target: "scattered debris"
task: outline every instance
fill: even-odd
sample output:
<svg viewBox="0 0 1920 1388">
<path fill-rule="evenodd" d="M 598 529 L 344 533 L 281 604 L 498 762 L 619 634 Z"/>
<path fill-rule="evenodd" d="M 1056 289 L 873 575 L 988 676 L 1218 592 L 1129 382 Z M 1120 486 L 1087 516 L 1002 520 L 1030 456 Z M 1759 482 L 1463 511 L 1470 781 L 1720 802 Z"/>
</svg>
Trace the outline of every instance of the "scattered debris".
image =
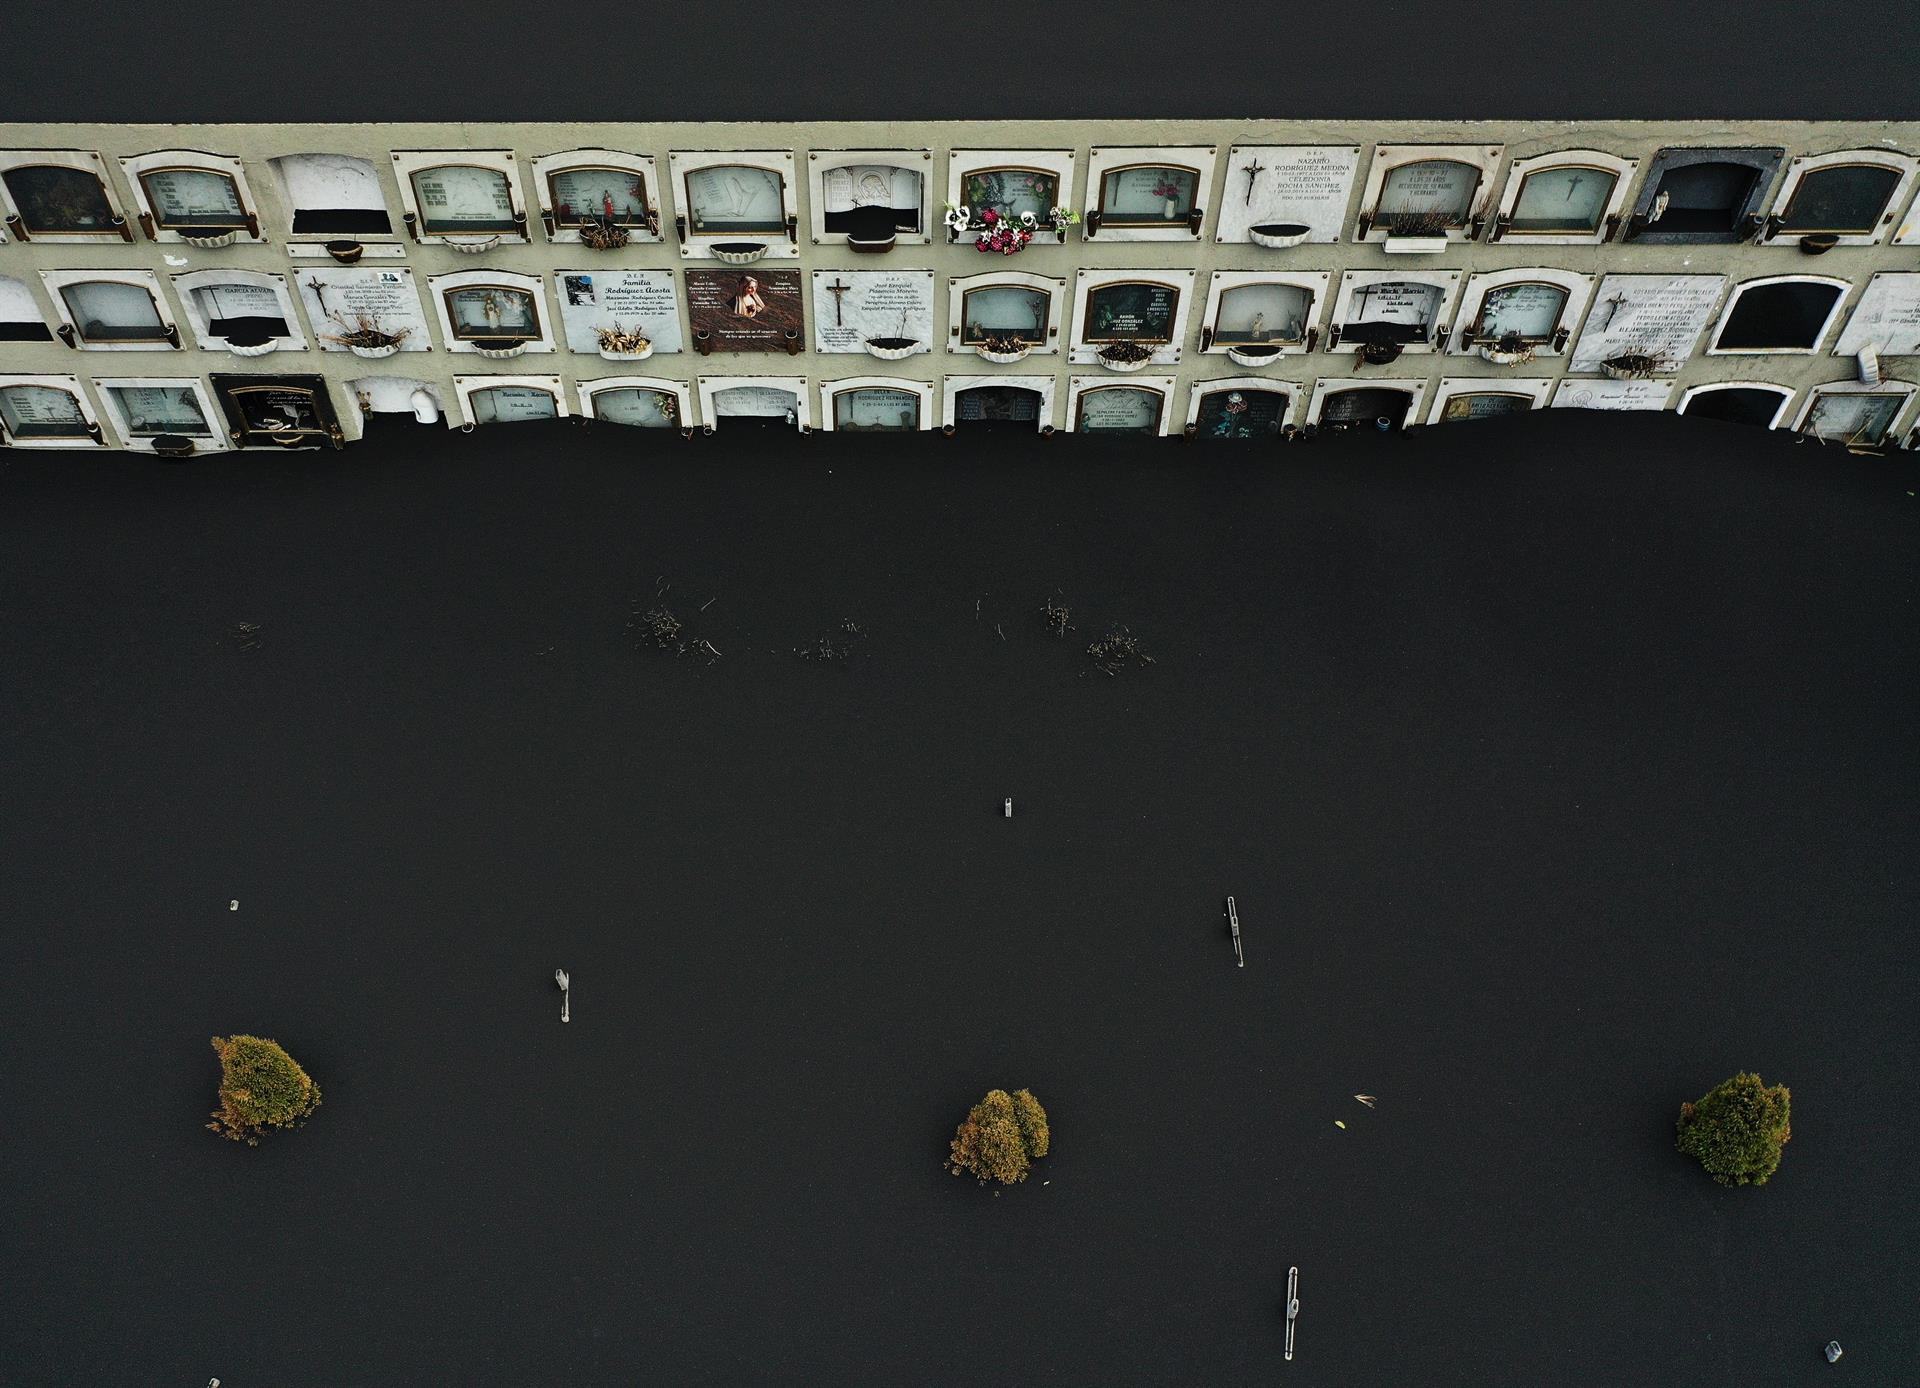
<svg viewBox="0 0 1920 1388">
<path fill-rule="evenodd" d="M 1335 1126 L 1345 1131 L 1346 1124 L 1341 1120 L 1335 1120 Z"/>
<path fill-rule="evenodd" d="M 1295 1323 L 1299 1314 L 1300 1304 L 1298 1294 L 1298 1267 L 1289 1268 L 1286 1314 L 1284 1357 L 1289 1362 L 1293 1356 L 1295 1333 Z"/>
<path fill-rule="evenodd" d="M 651 640 L 655 646 L 682 654 L 690 652 L 707 656 L 710 665 L 722 654 L 709 640 L 702 638 L 689 638 L 684 635 L 685 627 L 669 608 L 659 605 L 643 610 L 636 601 L 627 625 L 637 645 Z"/>
<path fill-rule="evenodd" d="M 236 898 L 230 901 L 229 906 L 229 911 L 237 911 L 239 908 L 239 903 Z"/>
<path fill-rule="evenodd" d="M 1226 897 L 1226 913 L 1238 967 L 1244 968 L 1244 956 L 1236 904 L 1233 895 Z"/>
<path fill-rule="evenodd" d="M 1007 639 L 1004 632 L 1002 624 L 996 623 L 996 631 L 1000 638 L 1004 643 Z"/>
<path fill-rule="evenodd" d="M 1043 608 L 1043 615 L 1047 626 L 1058 638 L 1063 638 L 1068 631 L 1073 629 L 1070 624 L 1071 609 L 1050 598 Z"/>
<path fill-rule="evenodd" d="M 250 651 L 259 649 L 261 644 L 261 628 L 258 623 L 248 622 L 236 622 L 229 633 L 241 651 Z"/>
<path fill-rule="evenodd" d="M 703 612 L 717 600 L 717 595 L 708 599 L 706 603 L 702 604 L 698 611 Z"/>
<path fill-rule="evenodd" d="M 1096 666 L 1111 677 L 1117 676 L 1120 670 L 1131 663 L 1147 667 L 1157 662 L 1142 650 L 1138 641 L 1124 625 L 1110 629 L 1105 637 L 1090 644 L 1087 651 Z"/>
<path fill-rule="evenodd" d="M 1357 1094 L 1352 1096 L 1359 1102 L 1371 1109 L 1375 1106 L 1375 1096 L 1363 1094 Z"/>
<path fill-rule="evenodd" d="M 850 654 L 854 639 L 864 639 L 866 631 L 850 619 L 843 619 L 838 628 L 839 635 L 822 636 L 808 646 L 794 648 L 794 653 L 804 660 L 815 661 L 844 661 Z"/>
<path fill-rule="evenodd" d="M 672 648 L 678 645 L 683 626 L 670 610 L 663 606 L 650 609 L 639 616 L 638 626 L 662 648 Z"/>
</svg>

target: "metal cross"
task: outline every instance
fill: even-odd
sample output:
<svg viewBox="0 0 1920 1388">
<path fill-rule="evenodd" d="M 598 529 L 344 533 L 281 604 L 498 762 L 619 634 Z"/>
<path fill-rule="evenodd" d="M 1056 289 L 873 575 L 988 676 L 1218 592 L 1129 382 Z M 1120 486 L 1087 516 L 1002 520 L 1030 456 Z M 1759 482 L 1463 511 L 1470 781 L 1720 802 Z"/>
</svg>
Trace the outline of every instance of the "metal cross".
<svg viewBox="0 0 1920 1388">
<path fill-rule="evenodd" d="M 1255 183 L 1258 174 L 1266 169 L 1255 157 L 1243 170 L 1247 177 L 1248 181 L 1245 198 L 1246 205 L 1250 206 Z"/>
<path fill-rule="evenodd" d="M 1623 292 L 1617 290 L 1615 295 L 1602 302 L 1609 310 L 1606 320 L 1597 326 L 1603 331 L 1610 327 L 1620 308 L 1628 301 Z"/>
<path fill-rule="evenodd" d="M 836 281 L 824 287 L 834 295 L 836 312 L 836 326 L 844 326 L 842 317 L 843 295 L 853 286 L 839 282 L 836 278 Z"/>
</svg>

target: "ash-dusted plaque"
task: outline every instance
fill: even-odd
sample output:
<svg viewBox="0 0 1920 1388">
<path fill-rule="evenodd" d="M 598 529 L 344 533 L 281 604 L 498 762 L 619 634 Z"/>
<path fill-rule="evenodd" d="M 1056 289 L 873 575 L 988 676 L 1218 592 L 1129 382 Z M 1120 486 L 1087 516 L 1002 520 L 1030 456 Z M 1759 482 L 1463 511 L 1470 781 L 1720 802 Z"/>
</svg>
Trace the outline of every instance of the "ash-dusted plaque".
<svg viewBox="0 0 1920 1388">
<path fill-rule="evenodd" d="M 1711 320 L 1724 288 L 1725 277 L 1717 274 L 1608 274 L 1602 281 L 1573 354 L 1572 372 L 1599 372 L 1602 363 L 1621 354 L 1643 354 L 1654 358 L 1662 370 L 1670 370 L 1690 357 L 1702 332 Z"/>
<path fill-rule="evenodd" d="M 688 315 L 696 350 L 739 352 L 783 352 L 804 345 L 804 318 L 801 279 L 798 270 L 769 270 L 753 265 L 739 269 L 715 270 L 696 269 L 685 272 Z"/>
<path fill-rule="evenodd" d="M 685 348 L 671 270 L 593 270 L 556 272 L 562 320 L 567 346 L 573 352 L 590 353 L 598 351 L 597 329 L 641 330 L 650 340 L 656 353 L 680 352 Z"/>
<path fill-rule="evenodd" d="M 815 350 L 824 353 L 864 352 L 869 341 L 888 349 L 912 343 L 914 352 L 928 352 L 933 334 L 933 271 L 819 271 L 813 272 Z"/>
</svg>

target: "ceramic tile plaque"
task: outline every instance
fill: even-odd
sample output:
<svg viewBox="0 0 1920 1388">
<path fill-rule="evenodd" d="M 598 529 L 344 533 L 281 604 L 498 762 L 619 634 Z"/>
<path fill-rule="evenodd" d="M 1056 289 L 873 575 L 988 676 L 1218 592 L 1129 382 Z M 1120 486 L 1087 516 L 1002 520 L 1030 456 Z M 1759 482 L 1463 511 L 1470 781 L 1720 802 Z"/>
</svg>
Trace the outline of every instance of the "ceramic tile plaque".
<svg viewBox="0 0 1920 1388">
<path fill-rule="evenodd" d="M 303 272 L 296 276 L 299 292 L 310 322 L 323 337 L 320 345 L 324 350 L 342 352 L 349 350 L 344 344 L 324 341 L 324 335 L 344 335 L 367 325 L 388 333 L 406 332 L 400 344 L 401 351 L 427 351 L 432 344 L 410 270 L 342 267 L 328 270 Z"/>
<path fill-rule="evenodd" d="M 1576 372 L 1598 372 L 1606 359 L 1625 353 L 1644 353 L 1671 367 L 1687 359 L 1710 320 L 1724 288 L 1725 276 L 1708 274 L 1675 275 L 1615 274 L 1604 277 L 1575 349 L 1570 369 Z"/>
<path fill-rule="evenodd" d="M 1675 384 L 1665 380 L 1618 380 L 1604 379 L 1582 380 L 1563 379 L 1559 382 L 1551 406 L 1558 408 L 1628 411 L 1666 409 Z"/>
<path fill-rule="evenodd" d="M 824 353 L 865 352 L 868 340 L 879 340 L 884 344 L 911 341 L 921 353 L 930 349 L 933 331 L 933 271 L 813 271 L 814 350 Z"/>
<path fill-rule="evenodd" d="M 1834 348 L 1836 355 L 1852 356 L 1867 346 L 1873 346 L 1882 357 L 1920 355 L 1920 273 L 1894 273 L 1874 274 L 1845 325 Z"/>
<path fill-rule="evenodd" d="M 765 270 L 756 265 L 737 270 L 690 270 L 685 273 L 688 314 L 696 350 L 739 352 L 786 352 L 794 344 L 804 345 L 804 318 L 801 279 L 798 270 Z"/>
<path fill-rule="evenodd" d="M 1330 243 L 1339 240 L 1361 151 L 1356 146 L 1301 146 L 1297 147 L 1234 147 L 1229 156 L 1227 177 L 1219 211 L 1218 240 L 1225 242 L 1248 242 L 1250 227 L 1298 223 L 1308 228 L 1308 241 Z"/>
<path fill-rule="evenodd" d="M 563 328 L 569 350 L 589 354 L 598 351 L 597 329 L 643 330 L 658 354 L 684 351 L 679 310 L 671 270 L 593 270 L 556 272 Z"/>
</svg>

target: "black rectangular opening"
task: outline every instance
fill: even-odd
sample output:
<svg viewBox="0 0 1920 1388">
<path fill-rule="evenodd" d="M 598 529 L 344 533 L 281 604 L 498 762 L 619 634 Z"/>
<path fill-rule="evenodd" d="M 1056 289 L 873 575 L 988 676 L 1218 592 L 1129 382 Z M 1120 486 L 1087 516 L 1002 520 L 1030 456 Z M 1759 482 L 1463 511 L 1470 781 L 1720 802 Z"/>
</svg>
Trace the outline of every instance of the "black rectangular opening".
<svg viewBox="0 0 1920 1388">
<path fill-rule="evenodd" d="M 346 236 L 391 234 L 391 217 L 382 209 L 326 208 L 322 209 L 297 209 L 294 215 L 291 232 L 296 235 L 337 235 Z"/>
</svg>

